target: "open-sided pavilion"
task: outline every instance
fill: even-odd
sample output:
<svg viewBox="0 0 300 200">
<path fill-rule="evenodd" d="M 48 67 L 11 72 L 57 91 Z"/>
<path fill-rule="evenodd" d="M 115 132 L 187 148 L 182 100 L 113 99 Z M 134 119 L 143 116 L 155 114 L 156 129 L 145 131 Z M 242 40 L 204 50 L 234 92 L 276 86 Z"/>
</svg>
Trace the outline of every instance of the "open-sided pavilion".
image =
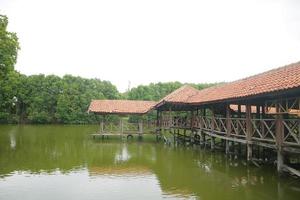
<svg viewBox="0 0 300 200">
<path fill-rule="evenodd" d="M 270 149 L 277 153 L 277 163 L 278 171 L 287 170 L 300 176 L 299 172 L 288 166 L 286 160 L 288 154 L 300 154 L 300 62 L 298 62 L 239 80 L 232 82 L 219 85 L 201 90 L 198 90 L 190 86 L 184 86 L 165 97 L 157 103 L 153 102 L 147 106 L 144 113 L 152 109 L 157 110 L 157 119 L 156 126 L 161 130 L 168 129 L 173 133 L 174 137 L 181 138 L 185 141 L 193 142 L 197 141 L 206 145 L 209 137 L 210 147 L 214 150 L 216 138 L 221 141 L 226 153 L 229 153 L 237 144 L 246 146 L 247 160 L 253 160 L 253 148 L 258 149 Z M 134 110 L 130 103 L 124 102 L 123 106 L 130 110 Z M 179 111 L 186 113 L 186 116 L 178 115 Z M 92 101 L 90 112 L 95 112 L 92 105 Z M 191 133 L 186 135 L 187 130 Z M 113 102 L 105 102 L 109 104 Z"/>
</svg>

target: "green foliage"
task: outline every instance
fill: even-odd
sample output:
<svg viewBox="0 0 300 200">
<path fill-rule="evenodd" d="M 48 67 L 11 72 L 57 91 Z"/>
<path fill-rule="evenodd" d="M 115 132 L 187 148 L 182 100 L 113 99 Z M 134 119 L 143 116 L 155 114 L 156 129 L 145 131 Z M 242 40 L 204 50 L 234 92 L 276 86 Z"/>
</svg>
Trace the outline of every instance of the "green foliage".
<svg viewBox="0 0 300 200">
<path fill-rule="evenodd" d="M 145 85 L 141 85 L 137 87 L 130 90 L 126 95 L 128 99 L 133 100 L 146 100 L 157 101 L 164 97 L 175 90 L 182 86 L 183 84 L 179 82 L 170 82 L 164 83 L 158 82 L 160 83 L 152 83 L 146 86 Z"/>
<path fill-rule="evenodd" d="M 8 19 L 6 16 L 0 15 L 0 122 L 5 121 L 12 121 L 14 117 L 11 113 L 12 109 L 13 97 L 16 92 L 16 81 L 17 83 L 16 76 L 17 76 L 14 71 L 14 65 L 16 62 L 17 56 L 17 52 L 19 48 L 18 38 L 15 33 L 7 32 Z"/>
<path fill-rule="evenodd" d="M 164 97 L 187 83 L 173 82 L 168 82 L 164 83 L 158 82 L 160 83 L 152 83 L 146 86 L 145 85 L 141 85 L 135 88 L 133 88 L 128 92 L 122 95 L 126 98 L 132 100 L 145 100 L 158 101 Z M 215 83 L 199 83 L 201 84 L 188 83 L 188 85 L 190 85 L 199 90 L 216 85 Z"/>
<path fill-rule="evenodd" d="M 13 71 L 17 58 L 17 54 L 19 47 L 18 39 L 15 33 L 9 32 L 7 31 L 8 19 L 5 15 L 0 15 L 0 79 L 4 79 L 8 73 L 9 72 Z"/>
</svg>

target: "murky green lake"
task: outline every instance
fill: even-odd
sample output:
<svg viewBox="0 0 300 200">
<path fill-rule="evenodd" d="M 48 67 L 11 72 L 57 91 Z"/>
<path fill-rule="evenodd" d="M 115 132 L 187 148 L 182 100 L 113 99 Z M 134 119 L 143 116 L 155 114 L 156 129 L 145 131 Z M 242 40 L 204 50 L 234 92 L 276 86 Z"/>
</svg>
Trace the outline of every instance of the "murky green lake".
<svg viewBox="0 0 300 200">
<path fill-rule="evenodd" d="M 139 199 L 199 199 L 206 200 L 229 199 L 253 199 L 257 200 L 264 199 L 292 199 L 300 200 L 300 180 L 293 178 L 279 178 L 273 166 L 267 166 L 259 168 L 247 165 L 244 160 L 227 158 L 223 153 L 214 153 L 197 148 L 171 147 L 149 140 L 140 142 L 136 141 L 128 142 L 118 140 L 96 141 L 88 136 L 97 130 L 98 126 L 24 126 L 0 125 L 0 200 L 11 200 L 20 199 L 24 200 L 59 199 L 80 199 L 91 200 L 128 199 L 132 200 Z"/>
</svg>

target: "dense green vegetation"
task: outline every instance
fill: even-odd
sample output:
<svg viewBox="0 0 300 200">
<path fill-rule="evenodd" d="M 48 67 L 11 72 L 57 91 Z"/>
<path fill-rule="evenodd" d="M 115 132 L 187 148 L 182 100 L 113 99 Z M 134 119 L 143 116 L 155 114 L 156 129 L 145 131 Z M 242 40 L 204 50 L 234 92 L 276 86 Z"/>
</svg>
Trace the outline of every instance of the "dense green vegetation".
<svg viewBox="0 0 300 200">
<path fill-rule="evenodd" d="M 135 88 L 133 88 L 128 92 L 123 95 L 128 99 L 133 100 L 145 100 L 158 101 L 175 90 L 188 83 L 172 82 L 168 82 L 166 83 L 152 83 L 148 85 L 144 86 L 145 85 L 141 85 Z M 190 85 L 197 89 L 202 89 L 215 85 L 215 83 L 203 83 L 197 84 L 189 83 L 189 85 Z"/>
<path fill-rule="evenodd" d="M 98 116 L 88 115 L 87 111 L 89 104 L 92 99 L 122 99 L 149 100 L 157 101 L 168 94 L 182 86 L 183 84 L 179 82 L 159 83 L 152 83 L 146 86 L 138 86 L 123 94 L 119 93 L 116 87 L 108 81 L 104 81 L 97 79 L 89 79 L 67 75 L 63 77 L 52 75 L 45 76 L 41 74 L 28 76 L 22 74 L 14 70 L 14 66 L 17 60 L 17 53 L 19 49 L 18 39 L 15 33 L 8 32 L 7 29 L 8 20 L 6 16 L 0 15 L 0 123 L 63 123 L 72 124 L 95 123 L 99 121 Z M 191 84 L 196 88 L 200 89 L 213 85 L 211 84 Z"/>
</svg>

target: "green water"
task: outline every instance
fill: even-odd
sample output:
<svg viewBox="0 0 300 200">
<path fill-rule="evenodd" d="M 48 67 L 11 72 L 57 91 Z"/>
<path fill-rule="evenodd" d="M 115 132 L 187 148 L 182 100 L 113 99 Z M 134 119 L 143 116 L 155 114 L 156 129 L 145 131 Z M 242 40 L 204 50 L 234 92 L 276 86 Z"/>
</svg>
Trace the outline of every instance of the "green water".
<svg viewBox="0 0 300 200">
<path fill-rule="evenodd" d="M 253 199 L 257 200 L 264 199 L 300 199 L 300 181 L 293 178 L 279 178 L 276 173 L 275 167 L 271 166 L 258 168 L 253 166 L 247 166 L 244 160 L 226 158 L 223 153 L 214 153 L 197 148 L 169 147 L 149 140 L 141 142 L 133 141 L 128 143 L 117 140 L 104 142 L 91 139 L 89 135 L 97 130 L 97 126 L 15 126 L 1 125 L 0 130 L 0 199 L 14 200 L 19 199 L 25 200 L 58 199 L 82 199 L 91 200 L 128 199 L 132 200 L 139 199 L 200 199 L 204 200 L 221 199 Z"/>
</svg>

